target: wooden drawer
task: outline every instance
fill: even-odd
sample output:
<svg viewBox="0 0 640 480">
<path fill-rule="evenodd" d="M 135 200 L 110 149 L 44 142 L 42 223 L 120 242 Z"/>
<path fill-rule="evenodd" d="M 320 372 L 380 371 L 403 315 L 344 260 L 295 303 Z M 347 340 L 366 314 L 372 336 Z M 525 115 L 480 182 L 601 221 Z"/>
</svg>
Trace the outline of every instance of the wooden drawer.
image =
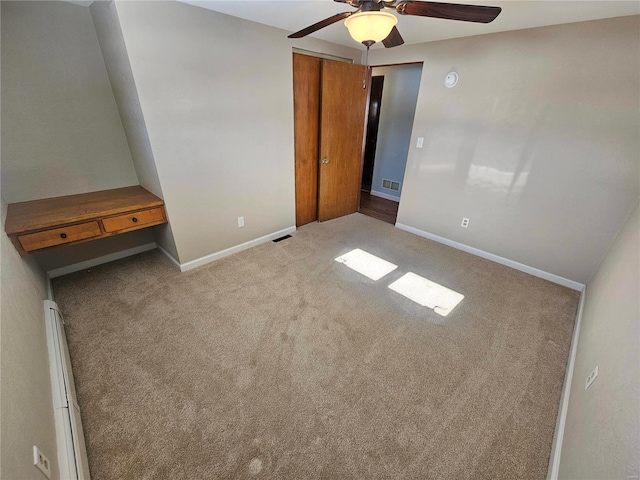
<svg viewBox="0 0 640 480">
<path fill-rule="evenodd" d="M 19 236 L 18 239 L 22 247 L 26 252 L 49 247 L 100 236 L 102 232 L 97 221 L 94 221 L 85 223 L 38 232 Z"/>
<path fill-rule="evenodd" d="M 159 224 L 167 222 L 166 221 L 163 207 L 150 209 L 102 219 L 103 229 L 108 233 L 124 230 L 131 230 Z"/>
</svg>

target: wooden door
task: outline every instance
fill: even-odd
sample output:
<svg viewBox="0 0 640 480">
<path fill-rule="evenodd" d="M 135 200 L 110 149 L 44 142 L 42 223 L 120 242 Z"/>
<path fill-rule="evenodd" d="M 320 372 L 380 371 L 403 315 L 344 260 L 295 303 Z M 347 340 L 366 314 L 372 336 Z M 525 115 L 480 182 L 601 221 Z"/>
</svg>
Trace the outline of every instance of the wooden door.
<svg viewBox="0 0 640 480">
<path fill-rule="evenodd" d="M 357 212 L 358 208 L 362 168 L 363 141 L 368 90 L 363 88 L 363 81 L 367 71 L 365 66 L 326 60 L 322 60 L 320 136 L 319 191 L 318 200 L 318 221 L 324 221 Z"/>
<path fill-rule="evenodd" d="M 321 62 L 320 58 L 293 53 L 294 116 L 295 160 L 296 226 L 301 226 L 311 222 L 317 220 L 318 194 L 319 121 L 320 115 L 320 86 Z"/>
</svg>

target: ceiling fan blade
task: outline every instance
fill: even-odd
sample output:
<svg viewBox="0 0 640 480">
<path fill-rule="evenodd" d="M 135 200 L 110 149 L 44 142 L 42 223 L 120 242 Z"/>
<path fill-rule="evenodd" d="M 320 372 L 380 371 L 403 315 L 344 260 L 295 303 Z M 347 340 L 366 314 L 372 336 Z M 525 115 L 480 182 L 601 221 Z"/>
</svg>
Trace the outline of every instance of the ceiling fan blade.
<svg viewBox="0 0 640 480">
<path fill-rule="evenodd" d="M 397 28 L 394 26 L 390 33 L 382 42 L 386 48 L 390 48 L 404 44 L 404 41 Z"/>
<path fill-rule="evenodd" d="M 303 29 L 288 36 L 288 38 L 301 38 L 330 25 L 348 17 L 356 12 L 343 12 L 330 17 L 323 20 Z"/>
<path fill-rule="evenodd" d="M 401 14 L 431 17 L 472 22 L 489 23 L 495 19 L 501 12 L 501 8 L 489 6 L 456 4 L 434 2 L 416 1 L 401 1 L 396 6 L 396 11 Z"/>
</svg>

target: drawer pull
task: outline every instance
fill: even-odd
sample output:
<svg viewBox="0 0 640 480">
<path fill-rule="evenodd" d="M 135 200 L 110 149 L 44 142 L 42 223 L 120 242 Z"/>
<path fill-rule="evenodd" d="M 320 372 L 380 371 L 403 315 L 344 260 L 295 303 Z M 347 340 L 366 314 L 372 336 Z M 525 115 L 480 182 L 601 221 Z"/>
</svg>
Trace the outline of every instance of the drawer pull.
<svg viewBox="0 0 640 480">
<path fill-rule="evenodd" d="M 101 235 L 100 227 L 96 221 L 73 225 L 55 229 L 46 230 L 19 236 L 18 239 L 22 247 L 26 252 L 87 239 L 97 237 Z"/>
<path fill-rule="evenodd" d="M 129 213 L 102 219 L 103 227 L 106 233 L 112 233 L 126 230 L 130 230 L 143 228 L 167 222 L 165 218 L 163 206 L 141 211 L 136 211 Z"/>
</svg>

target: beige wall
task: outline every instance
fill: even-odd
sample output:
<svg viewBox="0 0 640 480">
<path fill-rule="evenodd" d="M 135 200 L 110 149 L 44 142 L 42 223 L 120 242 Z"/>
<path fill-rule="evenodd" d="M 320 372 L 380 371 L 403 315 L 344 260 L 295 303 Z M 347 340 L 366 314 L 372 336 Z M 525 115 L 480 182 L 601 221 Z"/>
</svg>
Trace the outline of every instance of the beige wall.
<svg viewBox="0 0 640 480">
<path fill-rule="evenodd" d="M 640 469 L 640 203 L 634 210 L 601 263 L 595 276 L 587 287 L 572 383 L 561 455 L 559 479 L 616 478 L 639 478 Z M 588 390 L 584 389 L 586 379 L 597 364 L 600 374 Z"/>
<path fill-rule="evenodd" d="M 316 41 L 294 42 L 286 38 L 287 32 L 177 2 L 116 2 L 116 8 L 129 61 L 175 240 L 179 260 L 184 263 L 295 225 L 294 194 L 292 70 L 292 47 L 296 46 L 343 56 L 347 54 L 359 59 L 360 51 Z M 245 217 L 246 227 L 237 229 L 237 219 L 240 215 Z"/>
<path fill-rule="evenodd" d="M 140 105 L 137 89 L 135 83 L 114 2 L 101 1 L 92 3 L 90 8 L 91 14 L 115 98 L 120 114 L 136 172 L 140 185 L 159 197 L 164 198 L 156 167 L 155 160 L 147 132 L 145 120 Z M 165 224 L 154 228 L 155 237 L 158 244 L 178 259 L 177 252 L 170 224 Z"/>
<path fill-rule="evenodd" d="M 640 82 L 640 17 L 634 16 L 503 33 L 371 51 L 372 65 L 424 61 L 424 66 L 398 218 L 399 222 L 586 285 L 602 257 L 639 195 L 640 108 L 638 90 Z M 449 90 L 442 82 L 449 71 L 456 71 L 461 76 L 457 86 Z M 416 137 L 425 137 L 424 149 L 415 149 Z M 460 228 L 462 216 L 471 218 L 469 229 Z"/>
<path fill-rule="evenodd" d="M 60 2 L 8 2 L 2 1 L 2 188 L 8 203 L 119 187 L 137 184 L 137 179 L 89 11 L 86 7 Z"/>
<path fill-rule="evenodd" d="M 32 449 L 35 444 L 52 461 L 55 478 L 58 472 L 54 414 L 49 369 L 44 308 L 43 302 L 47 297 L 45 275 L 31 258 L 21 258 L 6 235 L 2 231 L 0 242 L 1 309 L 0 314 L 0 389 L 1 393 L 0 410 L 1 435 L 0 442 L 0 479 L 39 479 L 43 476 L 33 465 Z M 2 197 L 2 226 L 6 215 L 6 202 Z"/>
</svg>

